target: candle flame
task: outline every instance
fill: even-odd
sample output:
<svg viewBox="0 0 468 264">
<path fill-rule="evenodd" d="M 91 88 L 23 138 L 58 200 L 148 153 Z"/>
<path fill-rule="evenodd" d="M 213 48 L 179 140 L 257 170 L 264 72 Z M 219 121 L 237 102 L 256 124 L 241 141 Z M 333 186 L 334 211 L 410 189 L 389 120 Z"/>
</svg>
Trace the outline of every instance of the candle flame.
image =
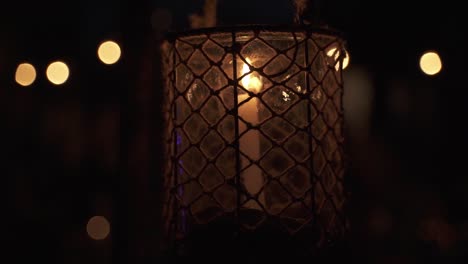
<svg viewBox="0 0 468 264">
<path fill-rule="evenodd" d="M 252 92 L 257 93 L 262 89 L 263 84 L 259 77 L 258 76 L 254 76 L 252 72 L 243 78 L 241 82 L 243 87 L 248 90 Z M 242 70 L 241 75 L 245 75 L 246 74 L 250 71 L 249 64 L 252 62 L 247 57 L 246 62 L 248 63 L 244 63 Z"/>
</svg>

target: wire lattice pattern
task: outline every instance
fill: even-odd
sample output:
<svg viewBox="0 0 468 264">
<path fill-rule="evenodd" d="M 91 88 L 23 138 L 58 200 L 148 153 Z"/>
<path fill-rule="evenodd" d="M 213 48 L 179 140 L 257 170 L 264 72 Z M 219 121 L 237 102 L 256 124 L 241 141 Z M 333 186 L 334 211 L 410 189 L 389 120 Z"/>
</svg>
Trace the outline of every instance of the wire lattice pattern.
<svg viewBox="0 0 468 264">
<path fill-rule="evenodd" d="M 226 223 L 238 232 L 254 233 L 266 226 L 273 227 L 270 232 L 280 232 L 292 237 L 310 234 L 310 247 L 319 247 L 326 242 L 343 236 L 347 225 L 343 209 L 345 202 L 343 183 L 344 170 L 342 93 L 343 85 L 341 72 L 343 41 L 335 34 L 318 30 L 274 30 L 263 28 L 242 28 L 238 29 L 209 30 L 177 35 L 163 45 L 165 84 L 166 155 L 167 160 L 165 174 L 166 190 L 164 214 L 168 238 L 172 241 L 183 241 L 199 228 L 221 222 Z"/>
</svg>

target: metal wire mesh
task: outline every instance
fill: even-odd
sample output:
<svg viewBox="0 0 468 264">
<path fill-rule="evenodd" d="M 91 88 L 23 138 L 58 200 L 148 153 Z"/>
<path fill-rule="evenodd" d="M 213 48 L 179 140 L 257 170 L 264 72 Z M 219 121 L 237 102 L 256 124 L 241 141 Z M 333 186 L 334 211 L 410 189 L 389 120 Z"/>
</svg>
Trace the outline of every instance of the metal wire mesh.
<svg viewBox="0 0 468 264">
<path fill-rule="evenodd" d="M 332 32 L 318 29 L 287 29 L 255 27 L 204 30 L 172 36 L 163 46 L 165 83 L 166 159 L 165 179 L 166 187 L 164 216 L 167 238 L 174 245 L 182 245 L 196 234 L 207 237 L 211 227 L 217 226 L 216 233 L 233 234 L 277 233 L 288 238 L 300 237 L 304 247 L 317 248 L 344 235 L 347 224 L 343 209 L 345 202 L 343 179 L 345 167 L 343 148 L 343 119 L 342 98 L 343 88 L 341 65 L 344 52 L 342 39 Z"/>
</svg>

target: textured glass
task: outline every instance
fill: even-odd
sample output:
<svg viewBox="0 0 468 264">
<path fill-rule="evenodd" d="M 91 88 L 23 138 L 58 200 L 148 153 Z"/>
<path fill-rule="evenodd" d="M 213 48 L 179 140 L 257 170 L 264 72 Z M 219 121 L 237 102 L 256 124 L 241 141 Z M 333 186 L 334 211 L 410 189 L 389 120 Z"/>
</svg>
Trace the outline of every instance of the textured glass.
<svg viewBox="0 0 468 264">
<path fill-rule="evenodd" d="M 330 49 L 341 52 L 343 44 L 341 39 L 331 34 L 302 31 L 288 31 L 244 30 L 239 32 L 205 33 L 178 36 L 164 45 L 165 86 L 166 132 L 166 158 L 168 165 L 165 170 L 166 193 L 164 214 L 168 239 L 174 242 L 187 240 L 194 231 L 207 226 L 225 224 L 226 228 L 235 226 L 235 234 L 272 228 L 272 232 L 283 232 L 288 236 L 306 237 L 311 248 L 323 246 L 326 242 L 343 236 L 347 224 L 344 212 L 345 197 L 343 179 L 345 167 L 343 149 L 343 114 L 342 105 L 341 56 L 330 53 Z"/>
</svg>

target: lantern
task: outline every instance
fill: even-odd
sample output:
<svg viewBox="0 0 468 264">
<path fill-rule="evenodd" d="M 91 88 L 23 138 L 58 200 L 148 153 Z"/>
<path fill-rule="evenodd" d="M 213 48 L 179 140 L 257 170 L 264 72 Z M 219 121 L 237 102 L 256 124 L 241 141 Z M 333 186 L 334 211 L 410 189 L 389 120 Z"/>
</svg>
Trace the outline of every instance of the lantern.
<svg viewBox="0 0 468 264">
<path fill-rule="evenodd" d="M 179 254 L 210 254 L 235 251 L 247 254 L 278 254 L 286 251 L 299 253 L 314 252 L 344 238 L 347 224 L 344 212 L 345 198 L 344 186 L 343 117 L 342 101 L 343 87 L 341 67 L 345 52 L 343 39 L 336 32 L 323 28 L 297 27 L 240 26 L 236 27 L 201 29 L 170 35 L 163 45 L 165 88 L 165 189 L 164 222 L 168 245 Z"/>
</svg>

